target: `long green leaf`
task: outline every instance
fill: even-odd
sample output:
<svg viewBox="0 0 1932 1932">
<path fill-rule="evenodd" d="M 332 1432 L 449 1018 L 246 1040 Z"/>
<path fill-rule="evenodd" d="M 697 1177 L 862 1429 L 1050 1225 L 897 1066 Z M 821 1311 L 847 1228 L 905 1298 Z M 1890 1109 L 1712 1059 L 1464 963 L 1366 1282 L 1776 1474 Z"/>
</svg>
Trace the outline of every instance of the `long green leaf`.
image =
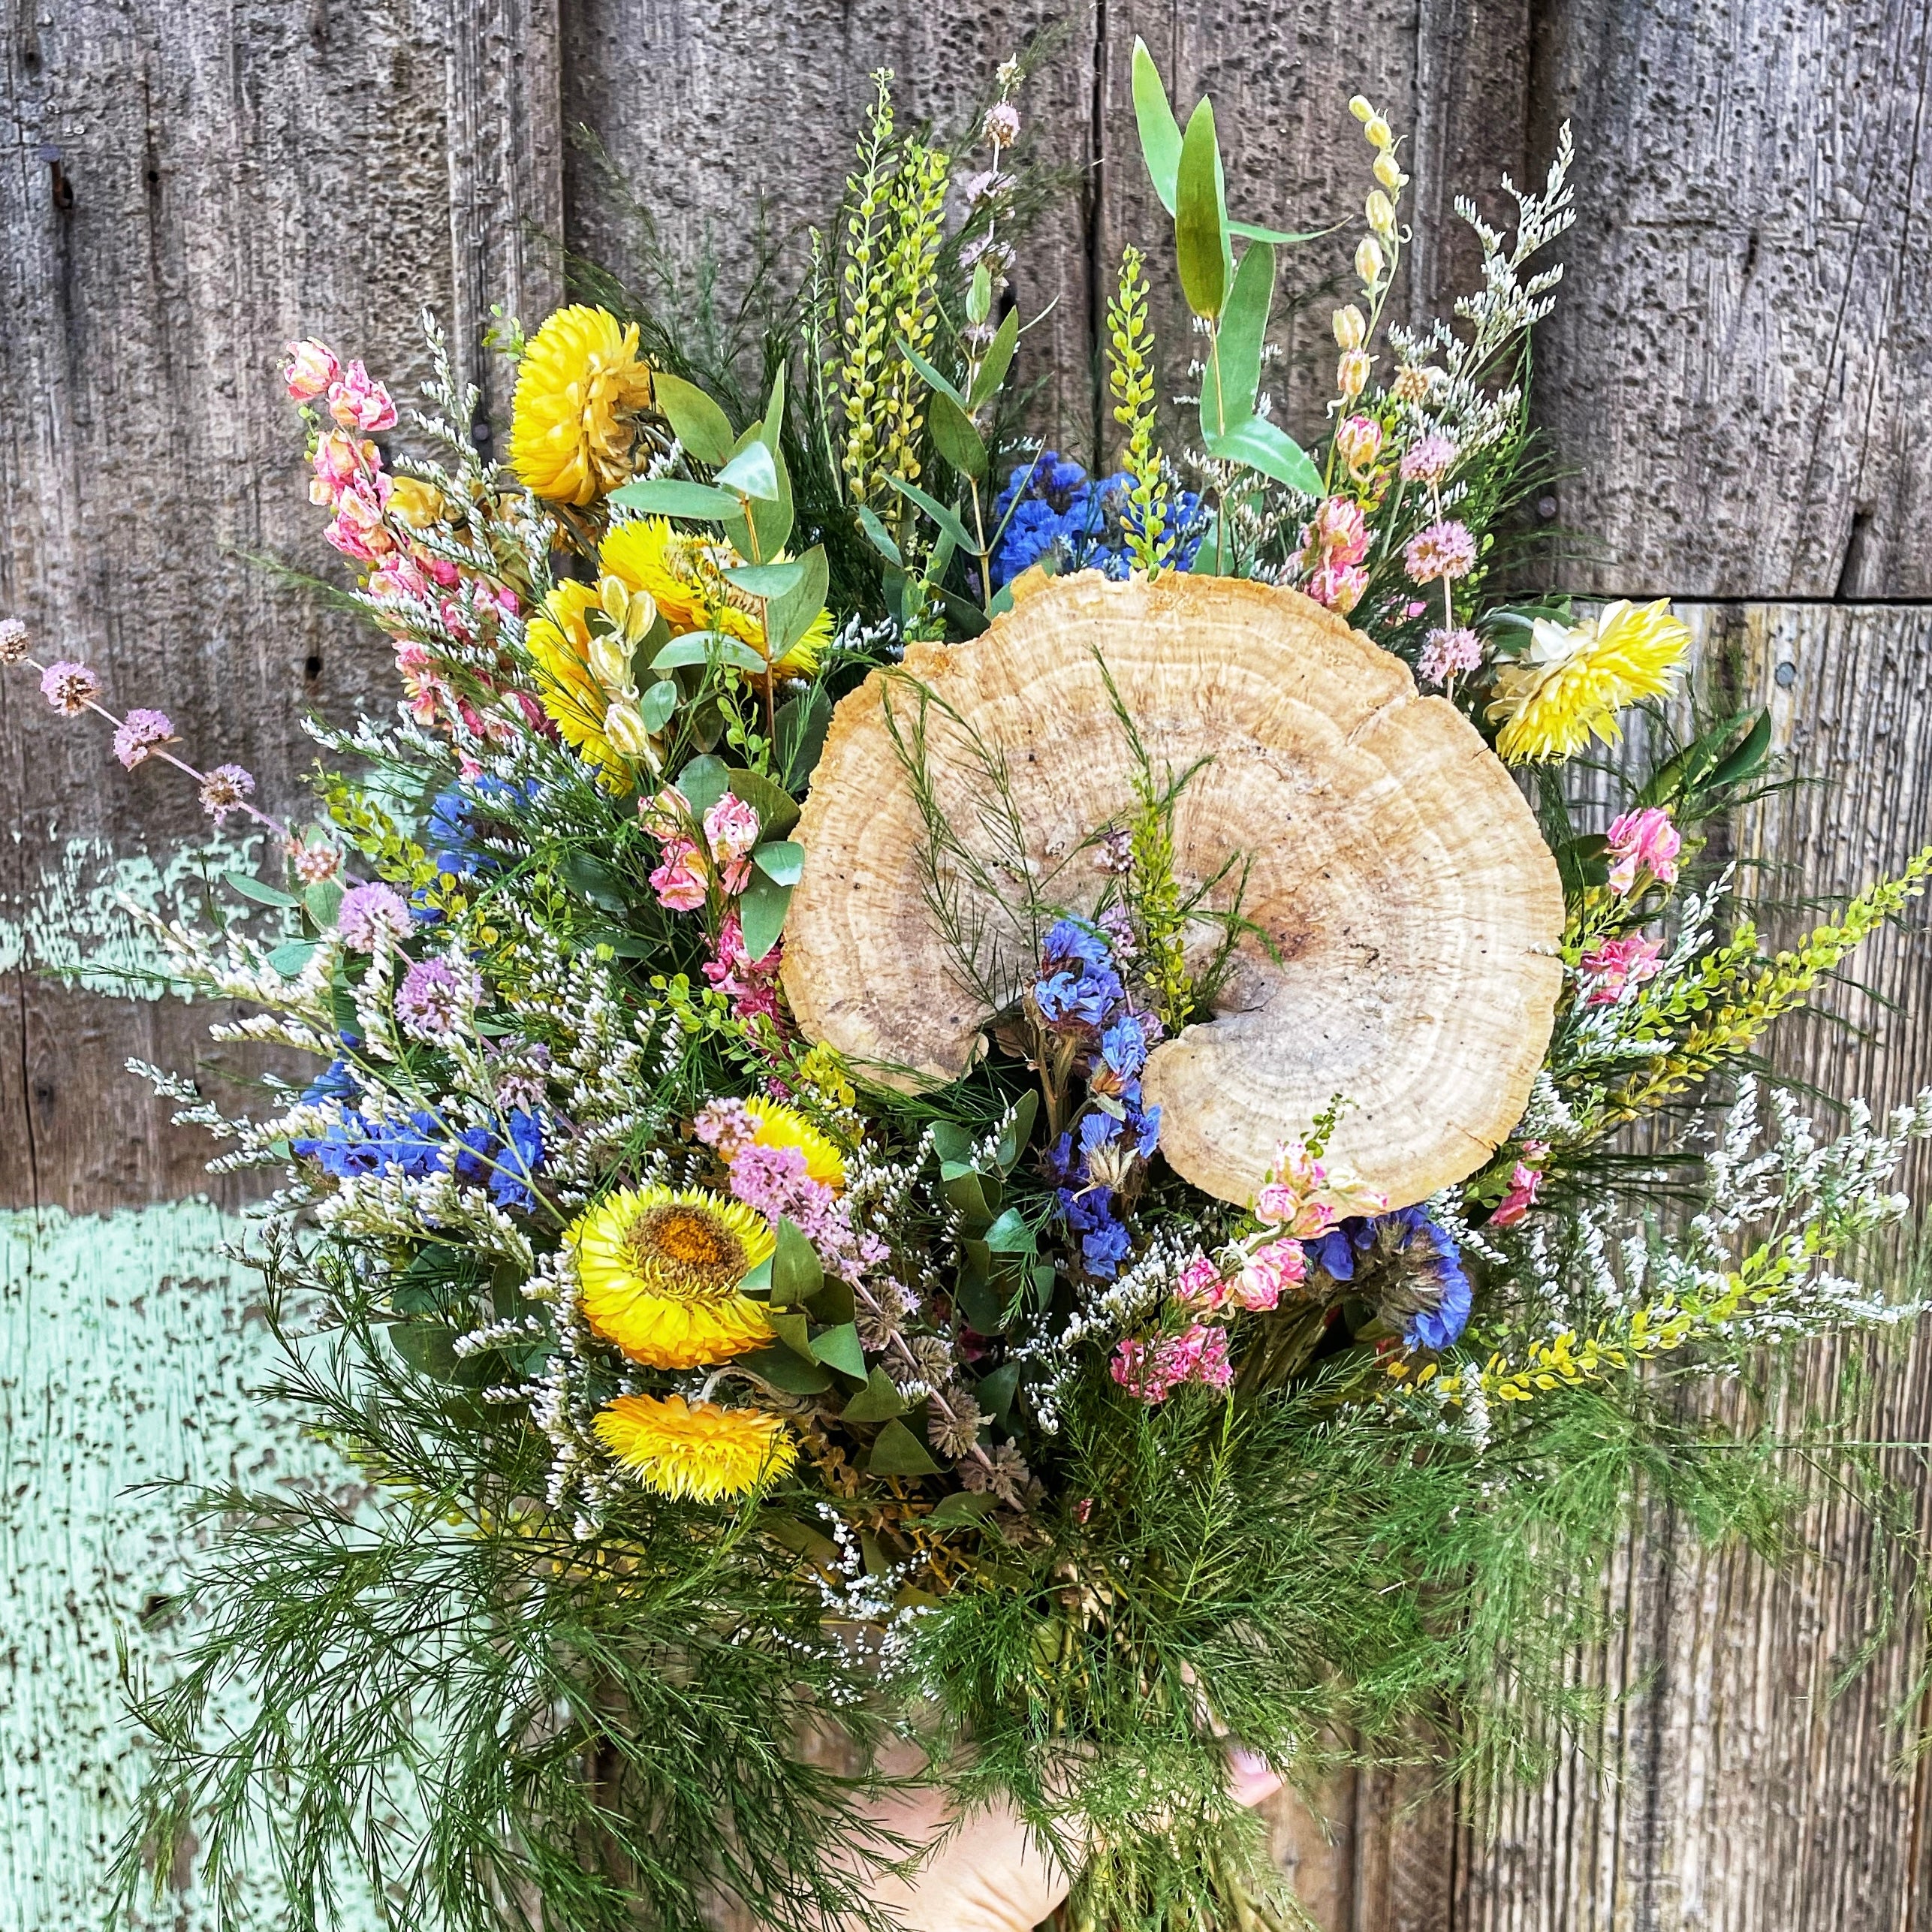
<svg viewBox="0 0 1932 1932">
<path fill-rule="evenodd" d="M 1183 294 L 1195 314 L 1211 321 L 1220 317 L 1228 294 L 1229 246 L 1219 158 L 1211 102 L 1204 98 L 1195 108 L 1183 139 L 1177 176 L 1175 209 L 1177 251 Z"/>
<path fill-rule="evenodd" d="M 271 885 L 252 875 L 238 871 L 231 871 L 224 874 L 224 882 L 241 896 L 263 905 L 281 908 L 295 908 L 303 903 L 299 896 Z"/>
<path fill-rule="evenodd" d="M 1310 497 L 1319 497 L 1322 493 L 1322 474 L 1304 451 L 1274 424 L 1261 417 L 1251 417 L 1219 437 L 1208 439 L 1209 452 L 1217 458 L 1241 463 Z"/>
<path fill-rule="evenodd" d="M 924 511 L 957 547 L 976 557 L 981 553 L 978 546 L 954 511 L 947 508 L 923 490 L 900 478 L 888 477 L 887 480 L 893 489 Z"/>
<path fill-rule="evenodd" d="M 677 478 L 634 481 L 612 493 L 607 501 L 616 506 L 644 513 L 692 520 L 716 521 L 738 516 L 738 498 L 727 490 Z"/>
<path fill-rule="evenodd" d="M 963 406 L 965 399 L 956 386 L 901 336 L 895 338 L 897 348 L 934 393 L 950 398 L 956 404 Z"/>
<path fill-rule="evenodd" d="M 1177 182 L 1183 145 L 1181 131 L 1153 57 L 1144 39 L 1136 36 L 1132 62 L 1132 88 L 1137 127 L 1144 156 L 1153 187 L 1164 209 L 1171 216 L 1176 212 Z"/>
<path fill-rule="evenodd" d="M 1210 443 L 1254 415 L 1258 396 L 1264 343 L 1275 282 L 1276 261 L 1272 245 L 1255 243 L 1247 249 L 1237 272 L 1208 371 L 1204 372 L 1201 406 L 1202 433 Z"/>
<path fill-rule="evenodd" d="M 764 656 L 754 647 L 735 637 L 716 631 L 701 631 L 676 637 L 659 650 L 652 659 L 650 669 L 659 672 L 706 663 L 714 659 L 752 675 L 761 675 L 767 668 Z"/>
<path fill-rule="evenodd" d="M 988 468 L 985 446 L 966 411 L 950 393 L 935 391 L 929 399 L 928 423 L 936 447 L 954 468 L 977 481 L 984 479 Z"/>
<path fill-rule="evenodd" d="M 1005 380 L 1014 357 L 1020 335 L 1019 315 L 1017 307 L 1011 309 L 1001 322 L 975 380 L 967 400 L 969 408 L 978 410 L 991 399 Z"/>
</svg>

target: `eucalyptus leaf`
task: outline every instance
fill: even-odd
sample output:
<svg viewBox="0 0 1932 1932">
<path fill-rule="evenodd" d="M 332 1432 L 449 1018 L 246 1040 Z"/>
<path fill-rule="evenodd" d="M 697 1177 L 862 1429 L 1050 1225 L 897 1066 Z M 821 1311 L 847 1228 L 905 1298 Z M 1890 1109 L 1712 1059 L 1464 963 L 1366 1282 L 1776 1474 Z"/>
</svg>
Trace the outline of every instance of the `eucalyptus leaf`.
<svg viewBox="0 0 1932 1932">
<path fill-rule="evenodd" d="M 963 1527 L 981 1522 L 999 1507 L 999 1498 L 990 1493 L 957 1491 L 942 1498 L 925 1518 L 925 1526 L 930 1528 Z"/>
<path fill-rule="evenodd" d="M 1183 293 L 1193 313 L 1211 321 L 1220 318 L 1228 295 L 1230 249 L 1212 102 L 1204 98 L 1196 106 L 1183 139 L 1177 174 L 1175 210 L 1177 251 Z"/>
<path fill-rule="evenodd" d="M 731 788 L 731 771 L 722 760 L 706 754 L 691 761 L 677 776 L 676 788 L 687 801 L 693 817 L 698 819 Z"/>
<path fill-rule="evenodd" d="M 1182 133 L 1153 59 L 1144 39 L 1136 36 L 1132 60 L 1132 89 L 1138 131 L 1144 156 L 1153 187 L 1164 209 L 1171 216 L 1176 211 L 1177 179 L 1183 144 Z"/>
<path fill-rule="evenodd" d="M 776 840 L 758 847 L 753 854 L 754 864 L 761 873 L 781 886 L 796 886 L 802 876 L 805 854 L 804 847 L 789 840 Z"/>
<path fill-rule="evenodd" d="M 1008 1362 L 981 1379 L 975 1388 L 975 1398 L 984 1412 L 1003 1425 L 1009 1415 L 1017 1392 L 1021 1365 L 1017 1362 Z"/>
<path fill-rule="evenodd" d="M 682 446 L 702 463 L 716 469 L 729 461 L 733 451 L 734 433 L 723 410 L 709 394 L 698 387 L 668 372 L 657 371 L 653 378 L 653 401 L 670 423 Z"/>
<path fill-rule="evenodd" d="M 995 1254 L 1032 1255 L 1037 1245 L 1035 1233 L 1016 1208 L 1008 1207 L 1004 1210 L 987 1229 L 983 1238 L 990 1250 Z"/>
<path fill-rule="evenodd" d="M 1319 498 L 1323 486 L 1320 472 L 1304 451 L 1272 422 L 1252 416 L 1220 436 L 1208 439 L 1209 452 L 1217 458 L 1243 463 L 1304 495 Z"/>
<path fill-rule="evenodd" d="M 886 479 L 893 489 L 926 514 L 945 535 L 960 548 L 975 556 L 980 555 L 979 547 L 954 511 L 945 507 L 916 486 L 894 476 Z"/>
<path fill-rule="evenodd" d="M 857 507 L 860 524 L 867 538 L 885 560 L 894 567 L 903 568 L 903 559 L 899 547 L 875 511 L 870 506 L 863 504 Z"/>
<path fill-rule="evenodd" d="M 823 1269 L 815 1249 L 800 1229 L 788 1216 L 780 1216 L 775 1231 L 775 1243 L 772 1259 L 770 1298 L 772 1306 L 776 1308 L 805 1302 L 817 1292 L 824 1281 Z"/>
<path fill-rule="evenodd" d="M 810 1394 L 827 1392 L 834 1385 L 832 1373 L 807 1355 L 800 1355 L 784 1345 L 769 1346 L 736 1358 L 735 1364 L 787 1394 Z"/>
<path fill-rule="evenodd" d="M 743 767 L 728 767 L 728 788 L 740 800 L 754 807 L 759 813 L 761 835 L 768 839 L 781 839 L 797 823 L 800 808 L 790 795 L 762 775 Z"/>
<path fill-rule="evenodd" d="M 765 613 L 767 645 L 774 663 L 781 662 L 824 610 L 830 584 L 829 563 L 823 546 L 815 546 L 794 562 L 781 568 L 797 569 L 800 574 L 789 589 L 767 603 Z"/>
<path fill-rule="evenodd" d="M 339 879 L 329 879 L 306 888 L 302 895 L 303 906 L 318 929 L 326 931 L 335 927 L 345 891 Z"/>
<path fill-rule="evenodd" d="M 935 392 L 930 399 L 927 420 L 935 445 L 948 463 L 976 481 L 983 480 L 987 473 L 988 460 L 984 445 L 965 408 L 951 393 Z"/>
<path fill-rule="evenodd" d="M 742 496 L 766 502 L 776 502 L 780 494 L 775 454 L 761 441 L 755 441 L 734 455 L 716 473 L 718 486 Z"/>
<path fill-rule="evenodd" d="M 284 978 L 290 980 L 297 977 L 314 955 L 319 942 L 312 940 L 291 941 L 274 948 L 267 956 L 269 963 Z"/>
<path fill-rule="evenodd" d="M 1020 333 L 1019 314 L 1017 307 L 1009 310 L 1000 324 L 973 382 L 967 401 L 969 409 L 977 410 L 991 400 L 1005 381 L 1016 351 Z"/>
<path fill-rule="evenodd" d="M 297 908 L 303 903 L 300 897 L 241 871 L 231 871 L 224 875 L 224 883 L 242 897 L 264 906 L 280 908 Z"/>
<path fill-rule="evenodd" d="M 724 574 L 728 581 L 750 595 L 767 601 L 785 596 L 796 588 L 804 575 L 803 565 L 794 560 L 760 565 L 748 565 L 728 569 Z"/>
<path fill-rule="evenodd" d="M 607 501 L 615 506 L 640 512 L 686 520 L 715 522 L 738 516 L 739 499 L 729 491 L 708 485 L 672 478 L 634 481 L 613 492 Z"/>
<path fill-rule="evenodd" d="M 764 656 L 755 647 L 725 633 L 704 630 L 677 637 L 661 648 L 653 658 L 649 668 L 658 672 L 718 662 L 755 676 L 762 676 L 767 668 Z"/>
<path fill-rule="evenodd" d="M 638 710 L 646 729 L 654 735 L 663 730 L 677 708 L 680 695 L 675 683 L 666 679 L 651 684 L 640 695 Z"/>
<path fill-rule="evenodd" d="M 826 1330 L 812 1338 L 810 1349 L 817 1359 L 842 1373 L 862 1382 L 868 1377 L 862 1348 L 854 1325 L 849 1322 Z"/>
<path fill-rule="evenodd" d="M 742 934 L 746 957 L 755 964 L 763 960 L 776 944 L 782 933 L 793 889 L 776 883 L 754 872 L 738 903 Z"/>
<path fill-rule="evenodd" d="M 909 1405 L 882 1368 L 875 1367 L 870 1370 L 866 1387 L 852 1397 L 842 1412 L 842 1420 L 853 1422 L 885 1421 L 903 1413 Z"/>
<path fill-rule="evenodd" d="M 887 1422 L 874 1442 L 867 1465 L 868 1472 L 882 1475 L 921 1476 L 939 1473 L 939 1466 L 925 1446 L 903 1420 L 896 1418 Z"/>
<path fill-rule="evenodd" d="M 774 1305 L 766 1310 L 766 1318 L 773 1331 L 787 1349 L 806 1362 L 816 1361 L 811 1349 L 809 1317 L 801 1310 Z"/>
<path fill-rule="evenodd" d="M 833 710 L 832 701 L 823 687 L 816 685 L 791 698 L 778 711 L 776 722 L 776 752 L 781 775 L 788 785 L 798 787 L 810 773 L 821 753 Z"/>
</svg>

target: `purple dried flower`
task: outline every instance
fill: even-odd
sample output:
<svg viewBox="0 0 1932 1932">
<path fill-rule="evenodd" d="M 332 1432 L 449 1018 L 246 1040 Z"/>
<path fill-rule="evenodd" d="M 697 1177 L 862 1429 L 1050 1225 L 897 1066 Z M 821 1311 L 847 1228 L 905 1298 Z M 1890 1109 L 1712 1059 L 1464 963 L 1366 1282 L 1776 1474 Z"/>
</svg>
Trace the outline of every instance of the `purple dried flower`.
<svg viewBox="0 0 1932 1932">
<path fill-rule="evenodd" d="M 39 686 L 44 697 L 56 711 L 70 717 L 80 716 L 99 697 L 102 686 L 98 674 L 88 666 L 68 661 L 59 661 L 49 666 L 42 674 Z"/>
<path fill-rule="evenodd" d="M 1453 466 L 1460 452 L 1457 445 L 1448 438 L 1432 433 L 1419 439 L 1405 452 L 1400 463 L 1400 477 L 1404 482 L 1439 483 Z"/>
<path fill-rule="evenodd" d="M 988 107 L 982 122 L 982 135 L 995 149 L 1002 150 L 1010 146 L 1017 138 L 1021 125 L 1018 109 L 1009 101 L 1001 101 Z"/>
<path fill-rule="evenodd" d="M 174 735 L 170 720 L 161 711 L 137 707 L 131 710 L 115 731 L 113 742 L 115 755 L 125 767 L 131 770 L 146 761 L 154 747 L 171 740 Z"/>
<path fill-rule="evenodd" d="M 238 764 L 228 764 L 215 767 L 203 779 L 200 792 L 200 803 L 219 827 L 231 812 L 241 809 L 255 789 L 253 776 Z"/>
<path fill-rule="evenodd" d="M 1479 635 L 1466 626 L 1448 629 L 1439 627 L 1430 630 L 1418 659 L 1417 675 L 1424 683 L 1442 684 L 1453 675 L 1475 671 L 1481 662 L 1482 646 Z"/>
<path fill-rule="evenodd" d="M 396 1014 L 402 1030 L 413 1038 L 436 1044 L 448 1041 L 458 1029 L 466 1014 L 474 1008 L 481 992 L 481 984 L 474 970 L 465 963 L 435 957 L 411 963 L 393 1000 Z"/>
<path fill-rule="evenodd" d="M 337 913 L 337 931 L 345 945 L 355 951 L 375 953 L 383 934 L 393 942 L 406 936 L 411 927 L 407 904 L 391 888 L 379 882 L 357 885 L 345 892 Z"/>
<path fill-rule="evenodd" d="M 25 623 L 15 617 L 0 619 L 0 663 L 11 665 L 19 662 L 25 658 L 30 647 L 30 634 Z"/>
<path fill-rule="evenodd" d="M 1404 554 L 1408 574 L 1417 583 L 1463 578 L 1473 568 L 1476 558 L 1476 541 L 1465 525 L 1454 520 L 1444 520 L 1418 531 L 1409 541 Z"/>
</svg>

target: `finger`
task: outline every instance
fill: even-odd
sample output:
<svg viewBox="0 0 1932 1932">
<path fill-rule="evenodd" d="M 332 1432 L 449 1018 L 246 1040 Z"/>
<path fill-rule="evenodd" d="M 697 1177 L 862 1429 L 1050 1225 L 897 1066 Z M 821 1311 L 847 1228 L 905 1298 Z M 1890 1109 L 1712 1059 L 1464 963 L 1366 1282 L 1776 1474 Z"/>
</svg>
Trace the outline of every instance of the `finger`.
<svg viewBox="0 0 1932 1932">
<path fill-rule="evenodd" d="M 1227 1753 L 1230 1792 L 1239 1804 L 1250 1809 L 1280 1792 L 1285 1782 L 1280 1774 L 1259 1754 L 1240 1747 L 1229 1747 Z"/>
</svg>

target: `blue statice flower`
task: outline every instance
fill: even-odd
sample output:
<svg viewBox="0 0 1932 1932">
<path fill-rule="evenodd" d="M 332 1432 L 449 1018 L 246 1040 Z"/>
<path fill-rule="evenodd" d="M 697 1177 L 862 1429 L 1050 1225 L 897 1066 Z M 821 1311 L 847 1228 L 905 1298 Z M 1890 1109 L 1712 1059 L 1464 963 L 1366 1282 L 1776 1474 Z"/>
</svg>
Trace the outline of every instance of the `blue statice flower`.
<svg viewBox="0 0 1932 1932">
<path fill-rule="evenodd" d="M 1073 919 L 1063 918 L 1056 921 L 1046 933 L 1042 944 L 1043 959 L 1047 961 L 1064 960 L 1092 966 L 1111 966 L 1112 960 L 1111 943 L 1106 932 Z"/>
<path fill-rule="evenodd" d="M 1056 574 L 1096 568 L 1112 579 L 1125 579 L 1132 565 L 1128 535 L 1141 532 L 1140 513 L 1132 502 L 1132 479 L 1124 472 L 1099 479 L 1090 479 L 1081 466 L 1048 450 L 1029 463 L 1014 468 L 993 505 L 993 525 L 1001 531 L 991 566 L 995 585 L 1005 585 L 1033 565 L 1045 562 Z M 1179 538 L 1170 563 L 1183 571 L 1192 565 L 1207 523 L 1197 493 L 1180 490 L 1170 496 L 1166 527 Z"/>
<path fill-rule="evenodd" d="M 1035 982 L 1033 995 L 1042 1019 L 1049 1024 L 1100 1028 L 1124 992 L 1118 977 L 1110 968 L 1083 973 L 1062 971 Z"/>
<path fill-rule="evenodd" d="M 448 1142 L 443 1123 L 430 1111 L 417 1110 L 401 1123 L 372 1121 L 357 1110 L 348 1112 L 319 1135 L 297 1138 L 291 1144 L 295 1153 L 312 1159 L 338 1180 L 378 1174 L 420 1180 L 445 1171 L 469 1184 L 487 1184 L 493 1200 L 501 1207 L 528 1210 L 536 1204 L 532 1180 L 545 1156 L 541 1123 L 534 1113 L 515 1109 L 505 1117 L 502 1136 L 487 1126 L 472 1126 Z"/>
<path fill-rule="evenodd" d="M 1120 1082 L 1136 1081 L 1145 1064 L 1149 1053 L 1147 1032 L 1138 1018 L 1130 1016 L 1119 1019 L 1107 1027 L 1102 1037 L 1101 1048 L 1103 1061 Z"/>
<path fill-rule="evenodd" d="M 1349 1282 L 1388 1322 L 1403 1324 L 1405 1346 L 1412 1351 L 1439 1351 L 1453 1345 L 1466 1328 L 1472 1309 L 1472 1290 L 1454 1239 L 1419 1206 L 1370 1217 L 1351 1217 L 1302 1243 L 1308 1258 L 1338 1282 Z"/>
</svg>

